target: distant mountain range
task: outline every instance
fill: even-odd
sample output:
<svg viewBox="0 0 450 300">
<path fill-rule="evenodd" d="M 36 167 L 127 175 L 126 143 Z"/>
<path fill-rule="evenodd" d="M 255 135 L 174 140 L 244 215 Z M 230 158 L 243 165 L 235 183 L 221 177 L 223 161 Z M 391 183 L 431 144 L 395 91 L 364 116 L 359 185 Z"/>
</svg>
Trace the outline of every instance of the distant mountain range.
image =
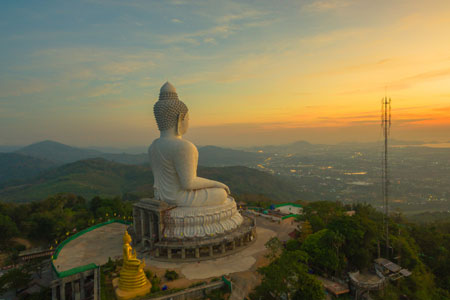
<svg viewBox="0 0 450 300">
<path fill-rule="evenodd" d="M 52 141 L 43 141 L 16 150 L 10 153 L 0 153 L 0 200 L 19 202 L 37 200 L 59 192 L 68 192 L 78 194 L 87 198 L 97 195 L 110 196 L 120 196 L 133 199 L 144 196 L 151 196 L 153 192 L 152 188 L 153 178 L 147 154 L 107 153 L 98 150 L 74 147 Z M 255 165 L 265 159 L 265 154 L 210 146 L 199 147 L 199 176 L 203 176 L 229 184 L 235 194 L 263 194 L 276 200 L 287 199 L 294 199 L 297 195 L 296 186 L 290 179 L 272 175 L 245 167 Z"/>
<path fill-rule="evenodd" d="M 153 180 L 148 154 L 108 153 L 92 149 L 74 147 L 51 141 L 44 141 L 21 148 L 9 153 L 0 153 L 0 200 L 9 201 L 28 201 L 41 199 L 58 192 L 69 192 L 79 194 L 88 198 L 96 195 L 119 196 L 129 199 L 152 195 Z M 352 169 L 354 164 L 353 155 L 359 151 L 364 152 L 364 158 L 357 161 L 359 168 L 372 169 L 370 162 L 376 160 L 381 150 L 381 143 L 344 143 L 336 145 L 311 144 L 303 140 L 291 144 L 244 148 L 237 150 L 211 146 L 199 147 L 199 175 L 227 183 L 235 194 L 262 194 L 275 200 L 288 201 L 305 198 L 310 199 L 312 191 L 316 194 L 320 187 L 313 187 L 319 179 L 313 178 L 311 184 L 300 186 L 300 182 L 294 182 L 289 167 L 301 164 L 333 165 L 335 168 Z M 436 160 L 446 158 L 450 149 L 437 149 L 418 147 L 408 147 L 406 148 L 395 148 L 391 153 L 394 162 L 399 162 L 396 156 L 412 158 L 423 165 L 432 157 Z M 420 145 L 420 142 L 391 141 L 391 145 Z M 314 176 L 316 170 L 305 170 L 307 176 Z M 248 167 L 258 168 L 269 171 L 263 172 Z M 301 191 L 310 192 L 309 196 L 302 195 Z M 302 178 L 303 183 L 309 178 Z"/>
<path fill-rule="evenodd" d="M 35 143 L 15 151 L 17 153 L 51 161 L 57 164 L 62 164 L 74 162 L 80 160 L 92 158 L 104 158 L 104 159 L 127 164 L 143 164 L 148 162 L 148 156 L 145 154 L 130 154 L 124 153 L 120 154 L 114 153 L 105 153 L 97 150 L 73 147 L 57 142 L 47 140 L 41 142 Z"/>
<path fill-rule="evenodd" d="M 153 176 L 149 166 L 141 165 L 126 165 L 99 158 L 95 159 L 83 160 L 67 164 L 41 172 L 39 176 L 27 180 L 23 180 L 19 183 L 6 185 L 0 188 L 0 200 L 14 202 L 24 202 L 42 199 L 54 194 L 62 192 L 74 193 L 89 199 L 97 195 L 114 197 L 119 195 L 125 199 L 135 199 L 152 196 L 153 192 Z M 221 181 L 228 185 L 234 194 L 261 194 L 271 198 L 276 201 L 293 201 L 300 197 L 296 184 L 289 178 L 275 176 L 245 167 L 238 166 L 234 167 L 199 167 L 198 174 L 204 177 Z"/>
<path fill-rule="evenodd" d="M 46 141 L 38 142 L 22 148 L 16 149 L 16 147 L 9 148 L 5 146 L 2 150 L 15 149 L 15 152 L 0 152 L 0 187 L 10 181 L 15 181 L 23 179 L 28 179 L 38 174 L 42 171 L 65 164 L 87 159 L 98 158 L 102 158 L 106 160 L 124 164 L 139 165 L 149 165 L 149 158 L 147 153 L 136 154 L 122 153 L 106 153 L 98 150 L 75 147 L 52 141 Z M 263 154 L 223 148 L 212 146 L 199 147 L 199 164 L 203 166 L 235 166 L 239 165 L 246 166 L 253 166 L 265 158 Z"/>
<path fill-rule="evenodd" d="M 112 161 L 127 164 L 149 164 L 149 159 L 147 153 L 136 154 L 120 153 L 107 153 L 100 151 L 91 149 L 74 147 L 52 141 L 42 141 L 22 148 L 15 151 L 16 153 L 54 162 L 56 164 L 62 164 L 74 162 L 80 160 L 92 158 L 101 158 Z M 241 165 L 248 166 L 264 159 L 264 154 L 256 153 L 246 151 L 230 149 L 212 146 L 199 147 L 199 164 L 205 166 L 230 166 Z"/>
<path fill-rule="evenodd" d="M 25 180 L 28 180 L 36 176 L 42 172 L 49 169 L 53 168 L 57 166 L 57 164 L 51 161 L 44 159 L 29 156 L 18 153 L 0 153 L 0 189 L 5 183 L 9 182 L 12 184 Z"/>
</svg>

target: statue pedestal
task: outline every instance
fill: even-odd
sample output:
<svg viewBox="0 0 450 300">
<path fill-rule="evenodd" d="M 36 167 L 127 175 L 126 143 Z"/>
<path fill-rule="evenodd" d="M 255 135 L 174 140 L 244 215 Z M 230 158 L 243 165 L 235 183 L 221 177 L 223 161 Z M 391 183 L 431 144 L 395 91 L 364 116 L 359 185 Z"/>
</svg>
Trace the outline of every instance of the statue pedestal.
<svg viewBox="0 0 450 300">
<path fill-rule="evenodd" d="M 142 199 L 133 205 L 135 245 L 140 245 L 142 250 L 147 252 L 154 260 L 165 261 L 196 261 L 213 259 L 234 253 L 243 249 L 253 242 L 256 236 L 255 223 L 254 219 L 247 216 L 243 217 L 236 208 L 236 203 L 232 197 L 228 197 L 227 201 L 220 205 L 205 207 L 183 207 L 171 206 L 162 201 L 148 198 Z"/>
<path fill-rule="evenodd" d="M 140 296 L 144 296 L 150 293 L 151 286 L 150 282 L 147 282 L 144 286 L 128 291 L 121 290 L 119 287 L 119 278 L 115 278 L 112 282 L 115 293 L 118 300 L 127 300 L 135 298 Z"/>
<path fill-rule="evenodd" d="M 236 207 L 236 204 L 233 198 L 228 197 L 224 203 L 219 205 L 199 207 L 176 207 L 165 212 L 164 219 L 164 224 L 163 237 L 167 239 L 175 239 L 198 238 L 215 236 L 233 231 L 242 224 L 243 219 Z"/>
<path fill-rule="evenodd" d="M 135 242 L 141 244 L 144 248 L 153 249 L 156 243 L 167 239 L 171 240 L 175 239 L 180 240 L 192 238 L 199 238 L 215 236 L 228 233 L 233 231 L 241 225 L 244 220 L 237 209 L 236 204 L 233 198 L 229 196 L 224 203 L 219 205 L 198 207 L 193 207 L 171 206 L 160 200 L 145 198 L 133 205 Z"/>
</svg>

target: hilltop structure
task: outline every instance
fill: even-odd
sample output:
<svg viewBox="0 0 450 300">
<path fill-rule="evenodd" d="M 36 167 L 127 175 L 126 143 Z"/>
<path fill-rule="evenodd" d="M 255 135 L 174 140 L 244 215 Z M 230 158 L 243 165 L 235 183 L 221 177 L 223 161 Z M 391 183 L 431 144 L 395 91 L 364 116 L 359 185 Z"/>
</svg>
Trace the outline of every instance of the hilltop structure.
<svg viewBox="0 0 450 300">
<path fill-rule="evenodd" d="M 52 295 L 52 300 L 87 299 L 97 300 L 101 298 L 100 291 L 100 266 L 106 264 L 110 258 L 120 258 L 121 248 L 122 250 L 121 236 L 123 232 L 129 225 L 127 221 L 113 219 L 106 222 L 97 224 L 76 233 L 65 240 L 56 248 L 51 261 L 53 279 L 51 283 Z"/>
<path fill-rule="evenodd" d="M 246 245 L 255 238 L 255 224 L 251 218 L 243 218 L 237 209 L 235 200 L 231 197 L 229 187 L 220 182 L 203 178 L 197 176 L 198 151 L 194 144 L 181 137 L 187 132 L 189 121 L 188 107 L 178 97 L 175 87 L 167 81 L 161 88 L 159 98 L 154 107 L 154 114 L 161 136 L 153 142 L 149 149 L 149 155 L 155 180 L 154 185 L 155 195 L 153 199 L 143 199 L 134 206 L 134 230 L 137 242 L 141 242 L 144 248 L 154 251 L 154 257 L 162 259 L 204 259 L 233 252 L 238 248 Z"/>
</svg>

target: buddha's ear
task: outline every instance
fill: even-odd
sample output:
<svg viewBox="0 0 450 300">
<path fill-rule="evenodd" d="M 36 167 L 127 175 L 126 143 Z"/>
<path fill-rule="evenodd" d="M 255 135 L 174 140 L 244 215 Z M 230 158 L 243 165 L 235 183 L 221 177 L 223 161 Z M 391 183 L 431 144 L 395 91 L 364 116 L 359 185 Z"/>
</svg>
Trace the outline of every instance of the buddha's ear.
<svg viewBox="0 0 450 300">
<path fill-rule="evenodd" d="M 181 135 L 181 130 L 182 122 L 185 117 L 185 114 L 184 113 L 180 113 L 179 115 L 178 113 L 177 120 L 176 133 L 177 135 Z"/>
</svg>

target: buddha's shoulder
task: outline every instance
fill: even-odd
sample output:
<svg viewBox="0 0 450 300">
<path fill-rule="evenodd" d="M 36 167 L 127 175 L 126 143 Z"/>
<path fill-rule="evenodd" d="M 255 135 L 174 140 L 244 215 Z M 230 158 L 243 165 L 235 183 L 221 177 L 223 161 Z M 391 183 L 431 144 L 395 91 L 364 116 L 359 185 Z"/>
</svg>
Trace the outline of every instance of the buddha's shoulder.
<svg viewBox="0 0 450 300">
<path fill-rule="evenodd" d="M 197 151 L 197 149 L 195 145 L 191 142 L 187 140 L 181 139 L 173 139 L 159 138 L 155 140 L 154 140 L 150 148 L 157 148 L 161 147 L 166 148 L 170 148 L 177 151 Z"/>
<path fill-rule="evenodd" d="M 197 151 L 197 149 L 195 145 L 191 142 L 187 140 L 183 139 L 176 139 L 175 143 L 180 150 L 186 150 L 193 151 Z"/>
</svg>

